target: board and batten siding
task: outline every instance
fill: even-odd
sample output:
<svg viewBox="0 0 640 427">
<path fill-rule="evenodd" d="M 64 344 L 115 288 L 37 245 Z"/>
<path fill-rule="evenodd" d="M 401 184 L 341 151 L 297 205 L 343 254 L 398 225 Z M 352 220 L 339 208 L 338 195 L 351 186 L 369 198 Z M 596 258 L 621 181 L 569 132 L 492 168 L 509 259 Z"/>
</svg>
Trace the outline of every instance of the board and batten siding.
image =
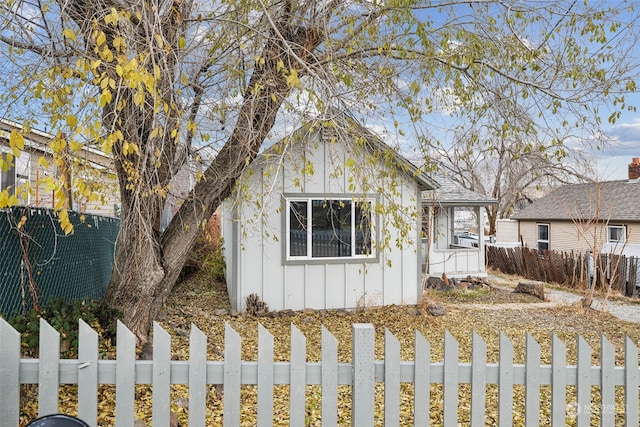
<svg viewBox="0 0 640 427">
<path fill-rule="evenodd" d="M 519 230 L 525 245 L 530 248 L 537 248 L 537 224 L 549 224 L 549 249 L 555 251 L 565 251 L 563 252 L 575 251 L 582 252 L 590 249 L 590 242 L 593 242 L 592 231 L 587 231 L 588 238 L 584 238 L 578 231 L 578 225 L 571 221 L 538 221 L 520 220 Z M 626 223 L 611 221 L 609 225 L 614 226 L 622 225 L 627 227 L 628 237 L 628 243 L 640 243 L 640 224 L 636 223 Z M 606 243 L 605 225 L 599 225 L 598 230 L 601 234 L 598 239 L 601 244 Z"/>
<path fill-rule="evenodd" d="M 323 142 L 317 132 L 306 145 L 306 150 L 299 144 L 291 144 L 284 155 L 262 159 L 251 166 L 252 172 L 244 175 L 246 181 L 240 183 L 253 200 L 244 200 L 236 195 L 236 204 L 229 200 L 225 202 L 222 224 L 227 270 L 227 285 L 232 307 L 242 312 L 247 295 L 255 293 L 268 304 L 270 310 L 292 309 L 297 310 L 307 308 L 320 309 L 352 308 L 363 305 L 416 304 L 419 295 L 421 268 L 418 254 L 420 238 L 419 221 L 413 220 L 411 246 L 400 249 L 394 246 L 399 231 L 392 227 L 384 228 L 382 216 L 376 216 L 375 237 L 377 241 L 389 233 L 392 249 L 378 253 L 377 260 L 326 260 L 316 259 L 306 262 L 286 262 L 286 197 L 341 198 L 358 198 L 362 196 L 361 188 L 349 189 L 351 170 L 345 166 L 346 160 L 353 155 L 343 144 Z M 420 203 L 420 193 L 413 179 L 402 177 L 396 202 L 417 210 Z M 382 201 L 384 197 L 374 192 L 367 192 L 367 196 Z M 313 166 L 313 174 L 303 173 L 306 163 Z M 367 173 L 369 179 L 378 179 L 379 174 L 372 171 Z"/>
</svg>

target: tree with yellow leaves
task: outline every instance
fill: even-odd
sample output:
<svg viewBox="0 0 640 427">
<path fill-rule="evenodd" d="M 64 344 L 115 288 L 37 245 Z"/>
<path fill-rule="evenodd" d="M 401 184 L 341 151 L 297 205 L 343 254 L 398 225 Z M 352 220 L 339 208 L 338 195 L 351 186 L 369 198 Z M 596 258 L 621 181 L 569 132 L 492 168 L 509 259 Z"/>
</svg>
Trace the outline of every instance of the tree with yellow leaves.
<svg viewBox="0 0 640 427">
<path fill-rule="evenodd" d="M 237 0 L 204 2 L 189 0 L 73 0 L 57 1 L 1 0 L 0 52 L 3 56 L 2 114 L 28 125 L 46 125 L 56 137 L 51 146 L 55 157 L 88 145 L 112 155 L 121 198 L 121 229 L 116 246 L 115 265 L 105 301 L 124 312 L 124 321 L 144 343 L 151 324 L 176 281 L 202 225 L 231 192 L 237 178 L 260 151 L 279 118 L 295 116 L 297 120 L 332 109 L 348 110 L 358 117 L 376 119 L 400 139 L 411 136 L 417 144 L 421 137 L 438 135 L 432 117 L 443 114 L 443 98 L 450 116 L 477 118 L 490 109 L 490 94 L 529 100 L 535 113 L 570 127 L 594 122 L 600 100 L 636 89 L 620 63 L 625 60 L 622 42 L 634 35 L 635 11 L 610 9 L 605 2 L 585 6 L 584 2 L 438 1 Z M 197 181 L 166 229 L 161 226 L 161 217 L 178 172 L 197 165 Z M 18 133 L 11 138 L 15 157 L 22 149 Z M 0 199 L 3 207 L 17 202 L 6 193 Z M 499 75 L 503 84 L 496 88 L 490 79 Z M 204 146 L 211 147 L 209 156 L 202 156 Z M 558 141 L 546 141 L 555 150 Z M 616 109 L 626 108 L 622 100 Z"/>
</svg>

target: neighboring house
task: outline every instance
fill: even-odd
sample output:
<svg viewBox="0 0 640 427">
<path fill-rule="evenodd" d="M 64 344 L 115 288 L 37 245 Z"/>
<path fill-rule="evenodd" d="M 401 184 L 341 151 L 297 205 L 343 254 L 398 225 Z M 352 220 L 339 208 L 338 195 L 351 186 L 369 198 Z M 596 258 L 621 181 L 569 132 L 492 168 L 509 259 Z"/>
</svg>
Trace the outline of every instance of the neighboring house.
<svg viewBox="0 0 640 427">
<path fill-rule="evenodd" d="M 629 167 L 629 180 L 624 180 L 565 185 L 553 191 L 511 217 L 519 223 L 518 234 L 526 246 L 540 250 L 569 251 L 578 251 L 593 250 L 595 236 L 598 246 L 608 247 L 640 243 L 640 184 L 639 180 L 640 161 L 635 157 Z"/>
<path fill-rule="evenodd" d="M 322 309 L 351 308 L 368 305 L 416 304 L 421 293 L 421 199 L 423 191 L 436 188 L 435 182 L 353 120 L 341 118 L 339 126 L 335 126 L 335 120 L 306 125 L 256 159 L 238 181 L 233 196 L 223 203 L 221 226 L 225 249 L 227 284 L 231 305 L 235 310 L 245 310 L 246 297 L 255 293 L 272 309 Z"/>
<path fill-rule="evenodd" d="M 483 207 L 499 203 L 495 200 L 466 189 L 451 179 L 442 174 L 438 174 L 434 177 L 440 188 L 424 192 L 422 201 L 427 220 L 424 226 L 424 230 L 427 236 L 424 240 L 425 252 L 426 273 L 431 276 L 440 276 L 444 273 L 449 277 L 463 277 L 470 276 L 483 277 L 487 275 L 485 268 L 485 243 L 484 226 L 485 211 Z"/>
<path fill-rule="evenodd" d="M 507 245 L 511 247 L 519 245 L 518 221 L 514 220 L 510 218 L 502 218 L 496 220 L 496 237 L 495 235 L 496 244 L 502 246 L 507 246 Z"/>
<path fill-rule="evenodd" d="M 45 184 L 46 177 L 59 177 L 63 172 L 54 163 L 50 143 L 55 136 L 32 128 L 24 137 L 25 146 L 18 158 L 14 158 L 9 167 L 0 169 L 0 191 L 9 190 L 10 194 L 18 196 L 20 205 L 53 208 L 57 202 L 54 191 Z M 110 216 L 116 216 L 119 212 L 119 195 L 111 158 L 100 150 L 85 146 L 79 152 L 67 157 L 68 173 L 74 178 L 82 177 L 88 191 L 83 195 L 77 192 L 72 199 L 73 209 L 79 212 Z M 10 133 L 14 130 L 23 131 L 19 124 L 0 118 L 0 154 L 5 162 L 11 152 L 9 145 Z M 30 191 L 15 191 L 26 187 L 30 187 Z M 89 198 L 89 192 L 98 195 L 97 199 L 93 196 Z"/>
</svg>

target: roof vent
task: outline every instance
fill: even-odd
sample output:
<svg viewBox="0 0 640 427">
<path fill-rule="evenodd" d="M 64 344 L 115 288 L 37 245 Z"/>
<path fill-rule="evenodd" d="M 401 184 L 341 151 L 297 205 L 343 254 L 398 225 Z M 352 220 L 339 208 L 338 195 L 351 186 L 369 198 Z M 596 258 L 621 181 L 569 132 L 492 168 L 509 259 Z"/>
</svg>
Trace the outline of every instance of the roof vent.
<svg viewBox="0 0 640 427">
<path fill-rule="evenodd" d="M 629 180 L 638 180 L 639 177 L 640 179 L 640 158 L 636 157 L 634 157 L 628 167 L 628 176 Z"/>
</svg>

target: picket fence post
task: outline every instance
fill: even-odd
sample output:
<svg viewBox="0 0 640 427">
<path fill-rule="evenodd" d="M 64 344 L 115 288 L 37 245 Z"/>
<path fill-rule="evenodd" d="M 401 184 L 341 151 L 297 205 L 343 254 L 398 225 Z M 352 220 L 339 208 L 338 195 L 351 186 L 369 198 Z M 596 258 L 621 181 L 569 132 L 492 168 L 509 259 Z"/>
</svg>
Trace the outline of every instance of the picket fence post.
<svg viewBox="0 0 640 427">
<path fill-rule="evenodd" d="M 20 394 L 20 380 L 19 376 L 20 368 L 20 334 L 14 329 L 2 318 L 0 318 L 0 413 L 8 426 L 18 426 L 19 420 Z"/>
<path fill-rule="evenodd" d="M 355 427 L 369 427 L 374 425 L 375 381 L 375 361 L 374 352 L 375 330 L 372 324 L 352 324 L 352 358 L 353 362 L 352 379 L 352 407 L 351 424 Z"/>
</svg>

